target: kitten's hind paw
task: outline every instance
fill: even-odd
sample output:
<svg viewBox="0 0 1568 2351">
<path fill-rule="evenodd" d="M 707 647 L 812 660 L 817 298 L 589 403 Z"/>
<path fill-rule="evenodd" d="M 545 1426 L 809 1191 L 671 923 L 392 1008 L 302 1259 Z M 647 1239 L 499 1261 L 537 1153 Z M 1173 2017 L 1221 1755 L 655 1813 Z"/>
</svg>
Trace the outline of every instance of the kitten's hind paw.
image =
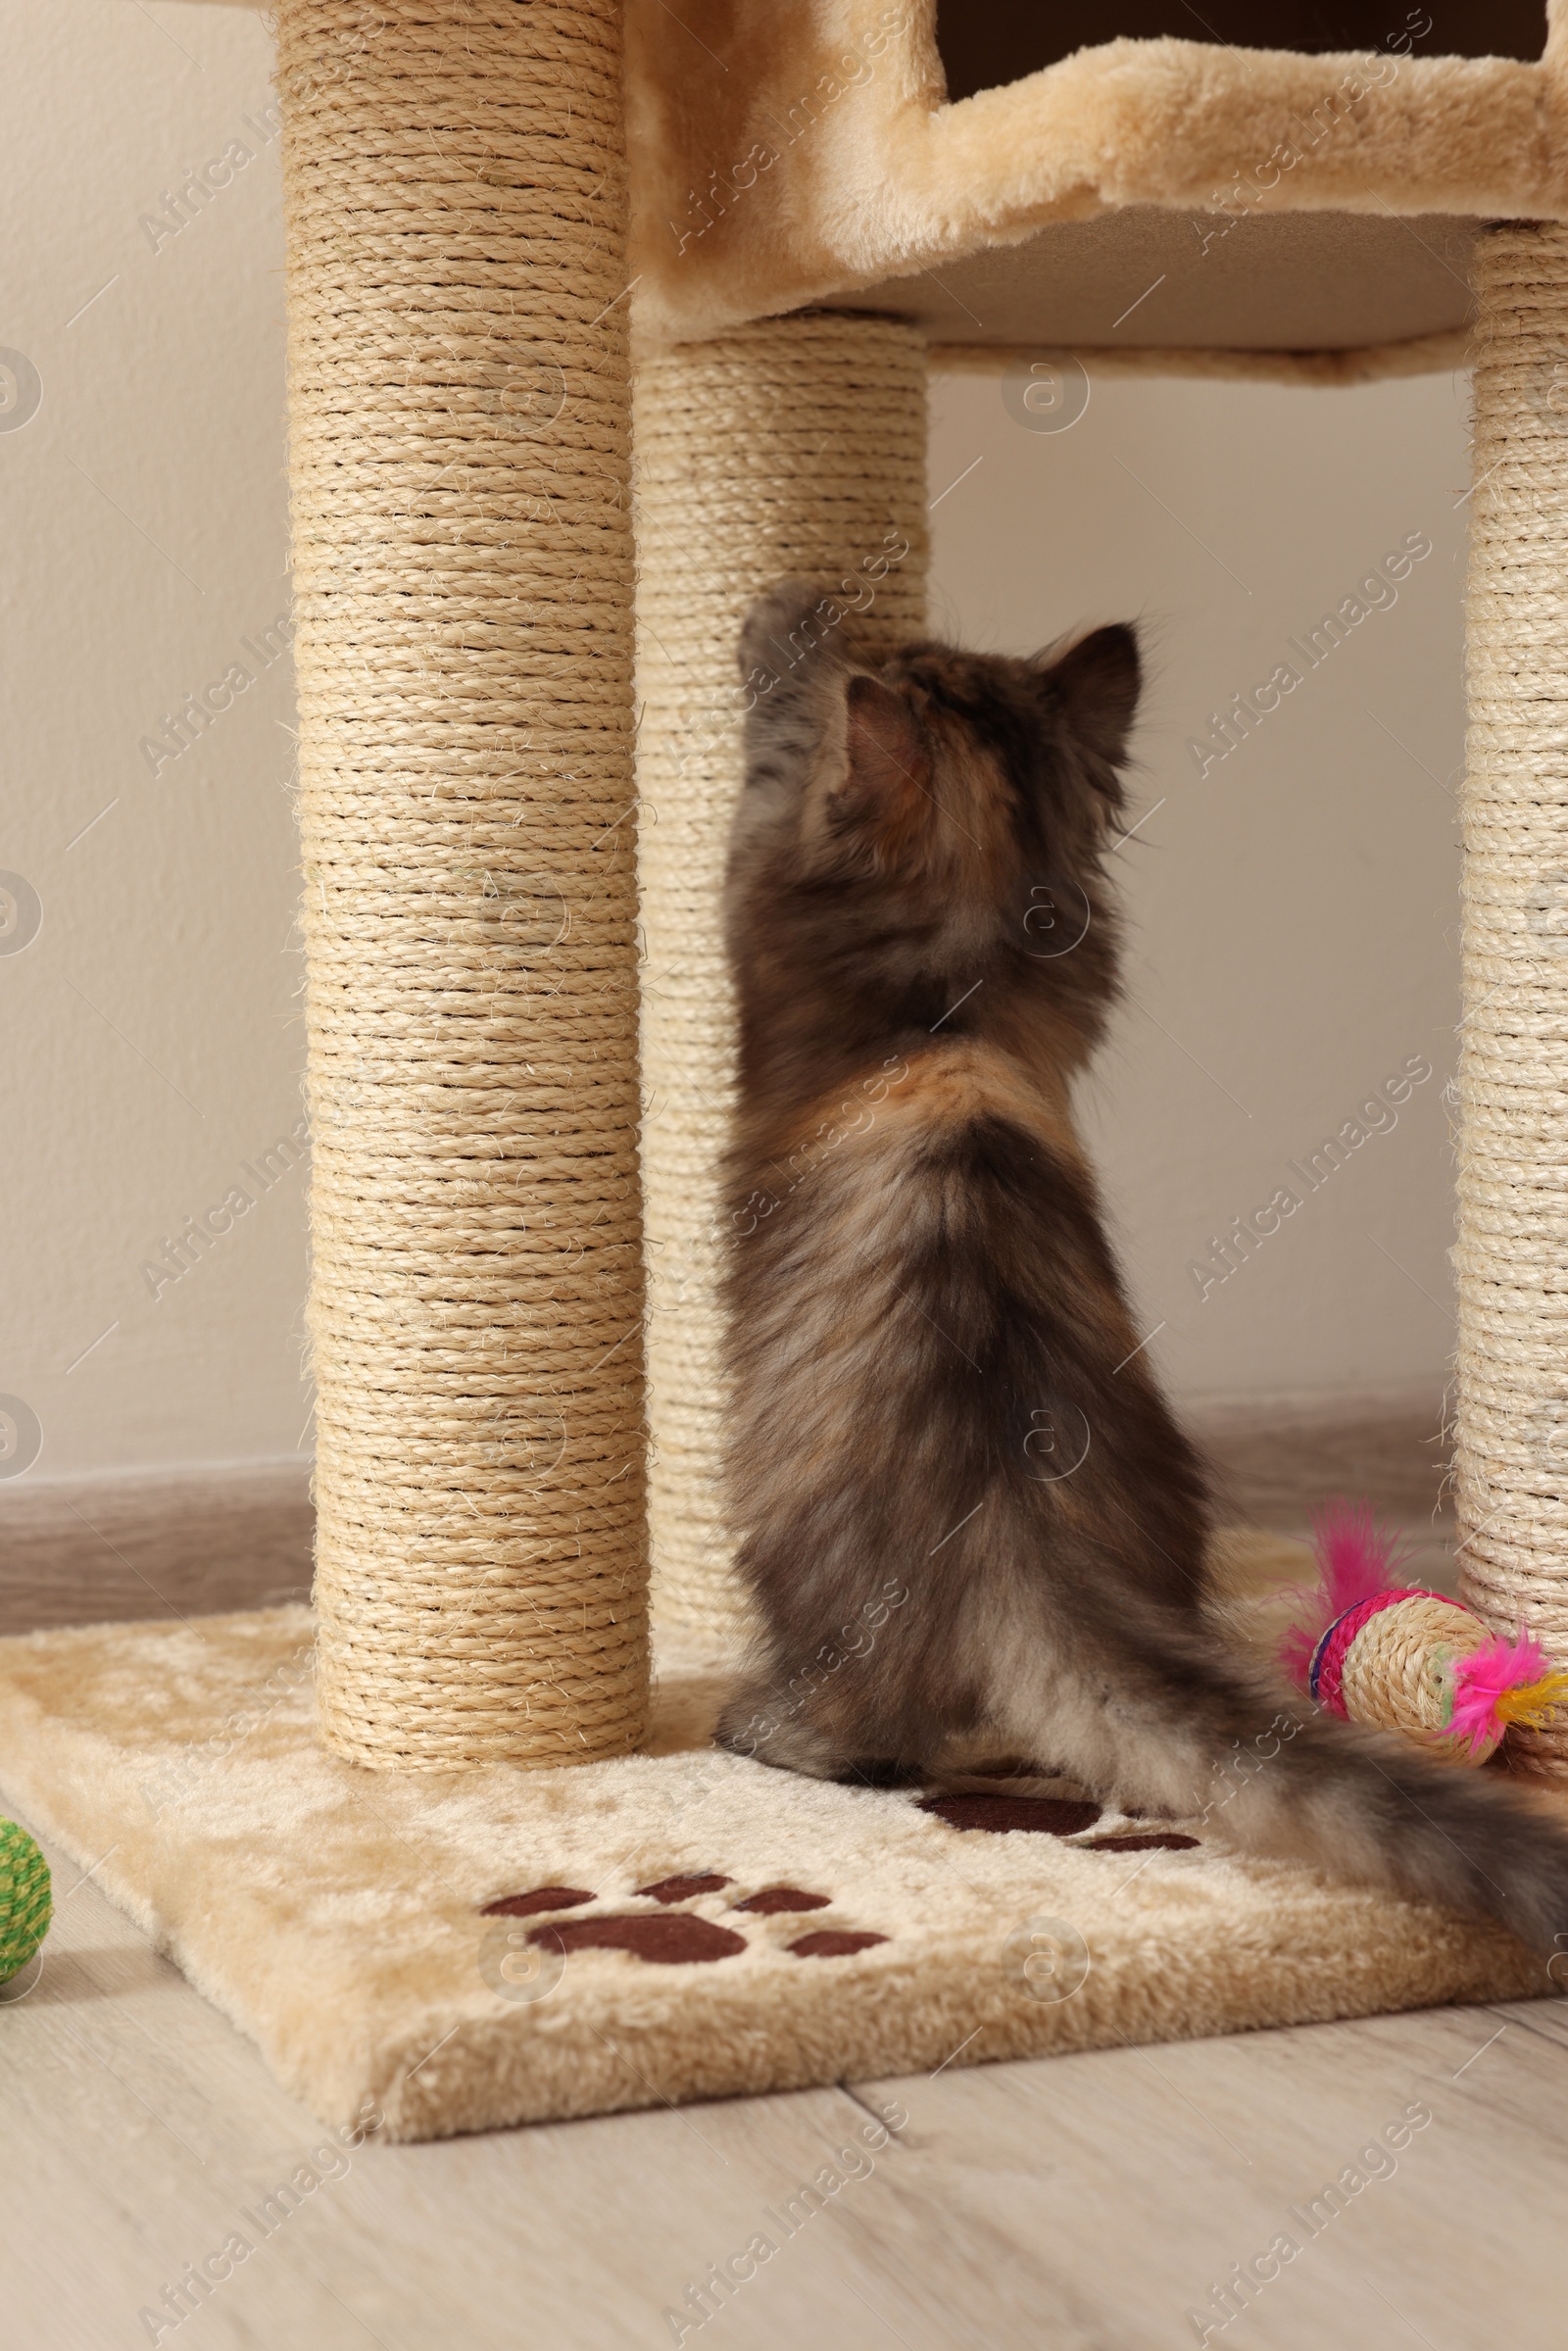
<svg viewBox="0 0 1568 2351">
<path fill-rule="evenodd" d="M 737 1693 L 721 1712 L 714 1734 L 715 1743 L 739 1756 L 814 1778 L 877 1787 L 889 1786 L 919 1777 L 915 1768 L 892 1758 L 863 1756 L 802 1714 L 796 1702 L 774 1700 L 765 1686 L 754 1686 Z"/>
</svg>

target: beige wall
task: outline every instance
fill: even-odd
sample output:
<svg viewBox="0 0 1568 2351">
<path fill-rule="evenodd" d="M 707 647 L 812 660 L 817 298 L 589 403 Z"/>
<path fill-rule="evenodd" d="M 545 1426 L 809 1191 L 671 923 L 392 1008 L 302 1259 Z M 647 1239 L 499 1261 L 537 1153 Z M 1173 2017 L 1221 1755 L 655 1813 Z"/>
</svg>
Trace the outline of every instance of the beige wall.
<svg viewBox="0 0 1568 2351">
<path fill-rule="evenodd" d="M 1 868 L 23 875 L 43 910 L 37 936 L 0 960 L 6 1304 L 0 1381 L 42 1424 L 38 1472 L 295 1451 L 308 1419 L 300 1369 L 305 1245 L 301 1168 L 269 1176 L 261 1157 L 300 1116 L 287 661 L 246 651 L 285 608 L 278 177 L 265 29 L 248 12 L 114 0 L 0 1 L 8 82 L 0 162 L 11 269 L 0 341 L 37 368 L 40 406 L 0 439 L 6 649 Z M 1133 924 L 1130 997 L 1087 1111 L 1153 1349 L 1183 1392 L 1298 1390 L 1440 1380 L 1447 1348 L 1448 1171 L 1443 1085 L 1452 1053 L 1456 852 L 1448 790 L 1460 747 L 1459 570 L 1466 466 L 1462 389 L 1446 377 L 1348 393 L 1100 382 L 1080 422 L 1055 434 L 1018 424 L 994 382 L 939 383 L 931 478 L 936 506 L 938 619 L 980 642 L 1021 649 L 1087 618 L 1144 617 L 1152 670 L 1137 795 L 1156 811 L 1121 853 Z M 1403 535 L 1421 529 L 1434 552 L 1239 749 L 1200 777 L 1185 746 L 1219 701 L 1250 687 Z M 1435 1073 L 1245 1265 L 1200 1300 L 1187 1266 L 1410 1054 Z M 193 1269 L 151 1294 L 142 1264 L 233 1189 L 252 1202 Z M 141 740 L 235 662 L 253 674 L 189 750 L 150 763 Z M 230 149 L 228 182 L 174 234 L 157 232 L 164 193 Z"/>
<path fill-rule="evenodd" d="M 0 37 L 7 63 L 0 163 L 9 284 L 0 341 L 32 361 L 43 394 L 31 420 L 0 435 L 5 611 L 3 821 L 0 865 L 26 877 L 42 906 L 32 945 L 0 960 L 0 1036 L 9 1114 L 0 1125 L 0 1184 L 7 1204 L 0 1389 L 22 1396 L 43 1425 L 39 1471 L 293 1450 L 309 1406 L 300 1379 L 304 1235 L 302 1168 L 264 1188 L 242 1170 L 300 1117 L 288 666 L 242 650 L 286 610 L 278 162 L 270 121 L 270 42 L 259 19 L 241 11 L 73 0 L 42 10 L 4 0 Z M 237 1186 L 255 1202 L 195 1267 L 152 1296 L 139 1268 L 187 1216 L 221 1201 Z M 144 757 L 140 740 L 236 662 L 254 679 L 179 758 Z M 158 231 L 162 195 L 227 149 L 229 180 L 174 233 Z"/>
<path fill-rule="evenodd" d="M 1342 391 L 1126 379 L 1096 382 L 1086 411 L 1066 431 L 1025 429 L 997 382 L 948 377 L 934 399 L 935 625 L 1017 652 L 1089 621 L 1142 619 L 1150 670 L 1130 822 L 1148 819 L 1115 856 L 1129 913 L 1128 1001 L 1085 1103 L 1087 1136 L 1103 1171 L 1116 1229 L 1156 1362 L 1184 1395 L 1442 1385 L 1450 1347 L 1451 1159 L 1445 1087 L 1452 1069 L 1456 1010 L 1457 767 L 1462 752 L 1461 602 L 1468 467 L 1465 379 L 1442 375 Z M 1286 662 L 1302 676 L 1223 759 L 1193 755 L 1215 710 Z M 1366 612 L 1317 664 L 1289 649 L 1417 533 L 1432 552 L 1357 601 Z M 1285 1188 L 1301 1200 L 1222 1281 L 1193 1276 L 1212 1241 Z M 1290 1169 L 1341 1132 L 1373 1095 L 1341 1165 L 1313 1190 Z M 1394 1103 L 1374 1092 L 1412 1059 L 1433 1073 Z"/>
</svg>

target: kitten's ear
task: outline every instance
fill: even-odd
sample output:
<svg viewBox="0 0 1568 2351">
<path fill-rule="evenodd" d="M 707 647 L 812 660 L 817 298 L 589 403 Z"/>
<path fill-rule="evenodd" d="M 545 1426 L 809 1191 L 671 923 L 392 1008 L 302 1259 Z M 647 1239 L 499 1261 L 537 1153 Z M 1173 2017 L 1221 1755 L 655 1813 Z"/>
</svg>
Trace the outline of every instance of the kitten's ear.
<svg viewBox="0 0 1568 2351">
<path fill-rule="evenodd" d="M 845 688 L 845 769 L 843 779 L 828 795 L 825 812 L 831 830 L 841 836 L 855 836 L 886 854 L 896 855 L 920 825 L 926 808 L 932 767 L 931 750 L 917 718 L 901 696 L 873 675 L 854 674 Z"/>
<path fill-rule="evenodd" d="M 918 721 L 903 698 L 877 678 L 863 674 L 852 677 L 848 687 L 846 743 L 849 786 L 866 801 L 884 805 L 929 786 L 932 765 L 930 750 Z"/>
<path fill-rule="evenodd" d="M 1118 623 L 1092 632 L 1058 656 L 1050 651 L 1036 658 L 1063 719 L 1075 738 L 1096 756 L 1115 765 L 1122 761 L 1141 689 L 1142 675 L 1137 632 L 1130 624 Z"/>
<path fill-rule="evenodd" d="M 825 843 L 853 851 L 869 851 L 875 861 L 897 860 L 924 828 L 924 816 L 931 804 L 931 746 L 907 703 L 878 678 L 859 672 L 844 681 L 844 730 L 841 766 L 829 766 L 808 827 Z"/>
</svg>

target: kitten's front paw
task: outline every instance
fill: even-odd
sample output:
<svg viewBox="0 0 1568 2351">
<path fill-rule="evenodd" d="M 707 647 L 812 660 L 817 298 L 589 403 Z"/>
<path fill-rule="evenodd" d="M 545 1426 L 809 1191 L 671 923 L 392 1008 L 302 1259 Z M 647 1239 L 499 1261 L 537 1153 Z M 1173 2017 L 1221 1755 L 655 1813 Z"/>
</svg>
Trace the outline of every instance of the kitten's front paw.
<svg viewBox="0 0 1568 2351">
<path fill-rule="evenodd" d="M 786 578 L 767 591 L 753 604 L 743 625 L 738 648 L 739 666 L 743 682 L 761 671 L 774 676 L 794 668 L 806 654 L 817 649 L 823 640 L 823 630 L 808 625 L 825 596 L 823 587 L 799 578 Z"/>
</svg>

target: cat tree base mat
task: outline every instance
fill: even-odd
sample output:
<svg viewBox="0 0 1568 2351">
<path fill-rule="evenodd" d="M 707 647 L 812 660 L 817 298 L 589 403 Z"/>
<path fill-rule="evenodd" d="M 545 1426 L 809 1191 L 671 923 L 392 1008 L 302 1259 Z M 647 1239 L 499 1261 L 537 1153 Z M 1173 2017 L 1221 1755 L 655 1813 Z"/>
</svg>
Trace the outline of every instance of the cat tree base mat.
<svg viewBox="0 0 1568 2351">
<path fill-rule="evenodd" d="M 950 1799 L 947 1817 L 917 1791 L 812 1783 L 713 1749 L 707 1738 L 726 1678 L 710 1660 L 663 1656 L 647 1751 L 573 1768 L 373 1774 L 327 1753 L 314 1740 L 310 1612 L 293 1606 L 183 1622 L 72 1628 L 0 1641 L 0 1790 L 24 1820 L 64 1848 L 259 2048 L 279 2081 L 328 2125 L 371 2124 L 399 2139 L 1092 2047 L 1181 2038 L 1546 1990 L 1540 1963 L 1500 1931 L 1227 1852 L 1217 1822 L 1154 1823 L 1005 1793 Z"/>
</svg>

